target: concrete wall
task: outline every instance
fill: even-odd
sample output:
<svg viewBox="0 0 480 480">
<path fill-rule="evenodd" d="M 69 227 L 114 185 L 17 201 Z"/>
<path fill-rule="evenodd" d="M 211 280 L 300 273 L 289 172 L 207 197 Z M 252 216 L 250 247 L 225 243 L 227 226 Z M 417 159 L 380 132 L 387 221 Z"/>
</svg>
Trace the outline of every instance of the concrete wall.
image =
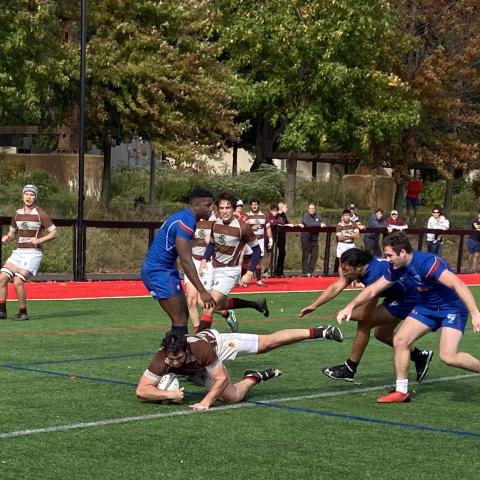
<svg viewBox="0 0 480 480">
<path fill-rule="evenodd" d="M 355 203 L 361 208 L 382 208 L 386 210 L 393 208 L 394 199 L 396 190 L 396 185 L 393 177 L 382 175 L 370 175 L 350 174 L 342 177 L 341 182 L 341 190 L 346 194 L 349 199 Z"/>
<path fill-rule="evenodd" d="M 58 153 L 42 154 L 8 154 L 4 153 L 0 155 L 0 162 L 11 162 L 18 163 L 19 168 L 26 171 L 35 170 L 43 170 L 47 172 L 56 179 L 59 183 L 68 187 L 72 190 L 76 190 L 78 186 L 78 154 L 62 154 Z M 101 183 L 103 171 L 103 155 L 85 155 L 85 195 L 99 198 L 101 190 Z"/>
</svg>

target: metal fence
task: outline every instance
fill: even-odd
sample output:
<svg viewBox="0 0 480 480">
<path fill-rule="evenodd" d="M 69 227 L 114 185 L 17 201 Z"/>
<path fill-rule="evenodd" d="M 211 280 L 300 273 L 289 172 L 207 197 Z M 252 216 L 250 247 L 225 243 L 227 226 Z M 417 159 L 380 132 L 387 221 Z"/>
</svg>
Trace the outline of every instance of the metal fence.
<svg viewBox="0 0 480 480">
<path fill-rule="evenodd" d="M 77 257 L 82 253 L 77 251 L 76 234 L 78 225 L 77 220 L 55 219 L 54 223 L 58 227 L 60 234 L 56 240 L 45 245 L 41 269 L 36 280 L 73 280 L 138 279 L 140 268 L 147 250 L 162 222 L 105 221 L 85 220 L 84 225 L 83 257 L 84 261 L 78 269 Z M 320 233 L 320 250 L 317 271 L 324 276 L 332 275 L 336 254 L 336 246 L 335 227 L 278 227 L 287 233 L 287 242 L 286 270 L 297 272 L 301 269 L 301 252 L 299 236 L 301 232 Z M 461 273 L 467 262 L 467 255 L 464 238 L 473 232 L 469 230 L 452 229 L 442 232 L 444 242 L 442 249 L 442 256 L 457 273 Z M 425 233 L 438 233 L 438 230 L 416 229 L 406 230 L 415 249 L 422 250 L 426 246 Z M 0 266 L 15 247 L 15 241 L 2 246 L 0 242 Z M 2 234 L 6 232 L 11 221 L 11 217 L 0 217 L 0 227 Z M 369 229 L 363 231 L 386 234 L 386 229 Z M 355 241 L 358 247 L 364 246 L 361 238 Z"/>
</svg>

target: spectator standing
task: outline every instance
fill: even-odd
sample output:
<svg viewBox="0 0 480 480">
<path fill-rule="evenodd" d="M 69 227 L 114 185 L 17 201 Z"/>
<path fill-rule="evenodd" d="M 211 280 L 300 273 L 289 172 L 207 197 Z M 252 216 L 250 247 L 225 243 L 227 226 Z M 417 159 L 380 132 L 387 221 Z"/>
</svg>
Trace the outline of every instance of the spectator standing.
<svg viewBox="0 0 480 480">
<path fill-rule="evenodd" d="M 279 208 L 276 203 L 271 205 L 269 210 L 266 214 L 266 223 L 270 225 L 273 242 L 271 246 L 267 245 L 266 246 L 264 261 L 264 272 L 263 277 L 267 278 L 271 275 L 273 275 L 273 268 L 272 263 L 273 257 L 273 253 L 275 246 L 275 240 L 277 236 L 278 228 L 279 222 L 280 220 L 278 216 L 279 212 Z"/>
<path fill-rule="evenodd" d="M 247 216 L 243 211 L 244 202 L 240 199 L 239 198 L 236 202 L 236 208 L 234 214 L 235 217 L 240 220 L 244 222 L 248 221 L 247 220 Z"/>
<path fill-rule="evenodd" d="M 354 239 L 359 237 L 360 231 L 357 223 L 351 221 L 351 210 L 347 207 L 343 212 L 341 221 L 337 224 L 336 229 L 337 245 L 334 271 L 337 273 L 341 255 L 348 250 L 355 247 Z"/>
<path fill-rule="evenodd" d="M 406 198 L 407 218 L 407 222 L 410 222 L 410 211 L 413 210 L 413 223 L 416 223 L 416 212 L 418 207 L 420 203 L 420 196 L 422 192 L 423 188 L 423 184 L 419 173 L 416 173 L 414 177 L 408 182 L 407 187 Z"/>
<path fill-rule="evenodd" d="M 380 233 L 372 232 L 368 232 L 363 235 L 363 239 L 366 250 L 371 253 L 376 257 L 382 257 L 382 250 L 379 243 Z M 387 228 L 387 223 L 384 217 L 384 213 L 383 209 L 377 208 L 375 212 L 371 214 L 366 228 Z"/>
<path fill-rule="evenodd" d="M 468 246 L 468 259 L 469 269 L 471 273 L 476 273 L 477 259 L 480 252 L 480 210 L 475 218 L 472 223 L 473 233 L 469 235 Z"/>
<path fill-rule="evenodd" d="M 302 232 L 300 236 L 302 251 L 302 276 L 310 277 L 314 274 L 318 258 L 319 248 L 319 233 L 309 232 Z M 305 227 L 326 227 L 325 223 L 321 222 L 320 216 L 316 213 L 316 207 L 314 203 L 309 203 L 307 212 L 304 213 L 302 219 L 302 225 Z"/>
<path fill-rule="evenodd" d="M 400 218 L 397 210 L 392 210 L 389 217 L 387 217 L 386 221 L 388 226 L 387 227 L 388 232 L 391 233 L 394 231 L 404 230 L 408 229 L 408 225 L 407 224 L 402 218 Z"/>
<path fill-rule="evenodd" d="M 448 230 L 450 226 L 449 221 L 443 214 L 441 208 L 435 207 L 432 211 L 432 215 L 429 219 L 427 225 L 427 229 Z M 441 234 L 431 233 L 427 233 L 427 244 L 428 252 L 432 253 L 438 256 L 441 256 L 441 246 L 443 241 L 443 237 Z"/>
<path fill-rule="evenodd" d="M 284 277 L 284 269 L 286 253 L 286 233 L 280 229 L 277 228 L 277 233 L 276 237 L 274 235 L 274 239 L 276 238 L 276 247 L 277 251 L 276 262 L 274 272 L 274 277 Z M 278 206 L 279 210 L 277 218 L 278 225 L 288 226 L 293 227 L 294 225 L 290 223 L 287 216 L 288 206 L 285 202 L 279 202 Z M 303 226 L 303 224 L 299 224 L 299 226 Z"/>
</svg>

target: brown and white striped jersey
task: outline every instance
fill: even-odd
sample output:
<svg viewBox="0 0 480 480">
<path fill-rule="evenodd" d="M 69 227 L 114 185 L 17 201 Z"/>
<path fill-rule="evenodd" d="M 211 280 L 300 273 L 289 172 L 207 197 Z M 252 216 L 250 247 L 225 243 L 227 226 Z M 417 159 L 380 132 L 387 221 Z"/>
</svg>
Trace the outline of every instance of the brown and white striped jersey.
<svg viewBox="0 0 480 480">
<path fill-rule="evenodd" d="M 18 248 L 41 248 L 41 245 L 34 245 L 31 241 L 32 238 L 40 238 L 43 236 L 45 231 L 49 233 L 57 228 L 56 227 L 47 213 L 39 207 L 34 207 L 27 215 L 24 208 L 18 209 L 12 219 L 9 232 L 18 234 Z"/>
<path fill-rule="evenodd" d="M 214 268 L 225 267 L 234 267 L 239 265 L 241 255 L 245 245 L 247 244 L 251 247 L 255 247 L 258 243 L 257 239 L 250 225 L 234 217 L 229 224 L 224 224 L 222 219 L 216 220 L 212 228 L 211 241 L 215 246 L 215 252 L 212 259 L 212 264 Z"/>
<path fill-rule="evenodd" d="M 195 335 L 187 335 L 187 341 L 188 345 L 187 350 L 186 361 L 181 367 L 175 368 L 170 365 L 167 355 L 164 349 L 160 349 L 155 355 L 148 367 L 148 371 L 156 376 L 162 376 L 168 373 L 174 373 L 178 375 L 192 375 L 200 371 L 208 368 L 213 369 L 219 366 L 221 362 L 219 360 L 217 352 L 216 336 L 209 330 L 204 330 Z"/>
<path fill-rule="evenodd" d="M 337 241 L 344 243 L 354 243 L 354 238 L 350 238 L 356 233 L 354 232 L 359 230 L 358 226 L 355 222 L 351 222 L 346 224 L 342 221 L 337 224 L 336 229 Z M 338 239 L 341 237 L 349 237 L 343 240 Z"/>
<path fill-rule="evenodd" d="M 192 251 L 193 257 L 197 260 L 202 260 L 204 254 L 208 243 L 210 238 L 212 226 L 214 221 L 205 220 L 201 220 L 196 223 L 196 228 L 193 241 L 192 239 Z"/>
<path fill-rule="evenodd" d="M 266 215 L 259 211 L 255 213 L 251 211 L 247 212 L 247 218 L 246 222 L 253 227 L 255 225 L 259 227 L 253 230 L 257 240 L 262 240 L 265 235 L 265 228 L 270 225 L 266 220 Z"/>
</svg>

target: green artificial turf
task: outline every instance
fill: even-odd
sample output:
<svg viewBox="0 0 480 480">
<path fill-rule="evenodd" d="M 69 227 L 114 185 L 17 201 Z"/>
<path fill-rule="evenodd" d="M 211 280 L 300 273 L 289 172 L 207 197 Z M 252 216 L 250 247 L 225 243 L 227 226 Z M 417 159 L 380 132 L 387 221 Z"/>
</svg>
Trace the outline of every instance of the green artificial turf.
<svg viewBox="0 0 480 480">
<path fill-rule="evenodd" d="M 241 406 L 216 408 L 204 413 L 192 413 L 187 406 L 197 401 L 202 390 L 182 381 L 186 394 L 184 405 L 147 404 L 136 400 L 134 387 L 168 327 L 167 319 L 154 300 L 124 299 L 29 302 L 30 322 L 0 321 L 0 479 L 148 479 L 152 478 L 239 479 L 285 479 L 308 478 L 333 479 L 478 478 L 476 453 L 480 448 L 480 377 L 455 378 L 470 373 L 444 366 L 435 355 L 425 384 L 410 384 L 413 398 L 410 404 L 379 405 L 374 401 L 394 381 L 391 350 L 372 338 L 353 383 L 331 380 L 321 373 L 321 368 L 342 363 L 349 355 L 356 323 L 342 325 L 345 342 L 307 341 L 257 356 L 242 357 L 226 364 L 233 382 L 241 378 L 245 369 L 280 368 L 284 375 L 254 388 Z M 317 297 L 314 293 L 277 293 L 267 295 L 271 316 L 267 319 L 253 310 L 238 310 L 241 332 L 265 334 L 284 328 L 300 328 L 334 322 L 334 311 L 344 305 L 355 292 L 344 292 L 334 301 L 301 320 L 297 312 Z M 465 350 L 478 355 L 478 341 L 469 325 L 461 347 Z M 437 350 L 438 334 L 430 334 L 420 340 L 419 347 Z M 226 333 L 225 322 L 217 316 L 214 327 Z M 16 312 L 13 304 L 8 303 L 10 316 Z M 480 289 L 471 289 L 478 298 Z M 100 423 L 112 419 L 112 424 Z"/>
</svg>

